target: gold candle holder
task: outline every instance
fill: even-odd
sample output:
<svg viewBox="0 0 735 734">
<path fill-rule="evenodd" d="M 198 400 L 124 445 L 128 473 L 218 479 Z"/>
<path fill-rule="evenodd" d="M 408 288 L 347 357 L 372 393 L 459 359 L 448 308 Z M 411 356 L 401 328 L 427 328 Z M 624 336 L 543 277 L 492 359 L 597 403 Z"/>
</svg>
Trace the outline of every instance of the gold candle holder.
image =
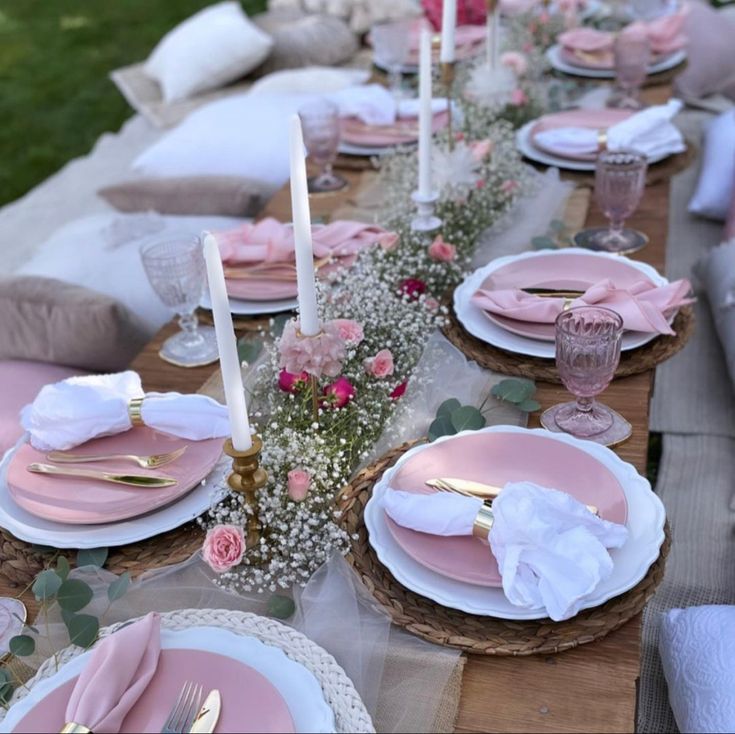
<svg viewBox="0 0 735 734">
<path fill-rule="evenodd" d="M 233 491 L 243 494 L 252 512 L 249 516 L 246 529 L 246 548 L 257 548 L 261 535 L 261 527 L 258 514 L 257 492 L 266 484 L 267 474 L 259 463 L 260 455 L 263 445 L 261 440 L 257 435 L 252 437 L 252 445 L 250 449 L 243 451 L 239 451 L 234 448 L 231 438 L 226 440 L 224 446 L 225 453 L 233 459 L 232 466 L 232 472 L 228 478 L 228 485 Z"/>
<path fill-rule="evenodd" d="M 447 123 L 448 137 L 448 146 L 450 151 L 454 149 L 453 120 L 452 107 L 453 89 L 456 73 L 454 60 L 451 62 L 442 62 L 441 69 L 441 79 L 446 91 L 448 119 Z"/>
</svg>

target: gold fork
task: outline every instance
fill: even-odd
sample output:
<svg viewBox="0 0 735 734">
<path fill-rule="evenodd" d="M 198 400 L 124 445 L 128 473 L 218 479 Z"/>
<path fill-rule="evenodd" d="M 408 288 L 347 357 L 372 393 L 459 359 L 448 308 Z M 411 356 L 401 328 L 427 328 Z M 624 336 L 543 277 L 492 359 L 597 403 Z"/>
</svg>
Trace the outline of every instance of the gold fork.
<svg viewBox="0 0 735 734">
<path fill-rule="evenodd" d="M 186 450 L 187 446 L 184 446 L 176 450 L 167 453 L 144 456 L 128 454 L 86 455 L 76 454 L 65 451 L 52 451 L 46 455 L 47 460 L 57 463 L 87 463 L 114 460 L 128 460 L 133 462 L 142 468 L 155 469 L 173 462 L 183 455 Z"/>
<path fill-rule="evenodd" d="M 296 265 L 286 262 L 273 263 L 265 263 L 251 267 L 243 266 L 237 266 L 227 267 L 224 269 L 225 277 L 232 279 L 241 279 L 261 277 L 266 277 L 272 280 L 296 280 Z M 316 271 L 333 260 L 332 256 L 330 255 L 314 260 L 314 267 Z M 269 274 L 269 270 L 284 269 L 288 272 L 273 274 Z"/>
</svg>

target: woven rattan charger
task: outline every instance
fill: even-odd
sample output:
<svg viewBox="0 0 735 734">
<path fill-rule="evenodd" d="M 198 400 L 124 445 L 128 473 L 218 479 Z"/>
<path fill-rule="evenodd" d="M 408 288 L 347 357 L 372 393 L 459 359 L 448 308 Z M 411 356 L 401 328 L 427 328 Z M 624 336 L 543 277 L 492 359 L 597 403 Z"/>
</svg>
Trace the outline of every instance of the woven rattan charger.
<svg viewBox="0 0 735 734">
<path fill-rule="evenodd" d="M 666 525 L 666 537 L 659 557 L 649 569 L 644 579 L 632 589 L 598 607 L 581 611 L 575 618 L 556 623 L 548 619 L 526 621 L 508 620 L 473 615 L 444 607 L 403 587 L 379 561 L 369 542 L 364 519 L 364 510 L 375 484 L 383 474 L 411 446 L 407 444 L 390 452 L 362 471 L 338 496 L 338 506 L 341 511 L 341 525 L 353 538 L 348 561 L 377 601 L 390 616 L 395 624 L 431 642 L 460 649 L 470 653 L 503 656 L 518 656 L 555 653 L 597 640 L 614 631 L 641 612 L 663 577 L 665 561 L 670 545 L 670 530 Z"/>
</svg>

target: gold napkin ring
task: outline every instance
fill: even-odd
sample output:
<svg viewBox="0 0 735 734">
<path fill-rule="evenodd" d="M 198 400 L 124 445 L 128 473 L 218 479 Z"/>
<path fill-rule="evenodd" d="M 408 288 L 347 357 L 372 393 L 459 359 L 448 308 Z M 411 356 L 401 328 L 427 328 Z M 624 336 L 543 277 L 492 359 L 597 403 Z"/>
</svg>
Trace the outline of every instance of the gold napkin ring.
<svg viewBox="0 0 735 734">
<path fill-rule="evenodd" d="M 144 400 L 144 396 L 139 398 L 134 398 L 129 401 L 128 408 L 128 413 L 132 426 L 143 426 L 144 424 L 142 417 L 142 405 Z"/>
<path fill-rule="evenodd" d="M 597 134 L 597 138 L 598 152 L 603 152 L 607 150 L 608 140 L 607 130 L 603 128 L 604 129 L 598 129 Z"/>
<path fill-rule="evenodd" d="M 73 722 L 67 722 L 61 730 L 61 734 L 92 734 L 91 730 L 83 725 L 78 724 Z"/>
<path fill-rule="evenodd" d="M 474 521 L 472 533 L 475 537 L 485 540 L 488 540 L 488 535 L 493 526 L 494 518 L 492 510 L 484 504 L 480 509 Z"/>
</svg>

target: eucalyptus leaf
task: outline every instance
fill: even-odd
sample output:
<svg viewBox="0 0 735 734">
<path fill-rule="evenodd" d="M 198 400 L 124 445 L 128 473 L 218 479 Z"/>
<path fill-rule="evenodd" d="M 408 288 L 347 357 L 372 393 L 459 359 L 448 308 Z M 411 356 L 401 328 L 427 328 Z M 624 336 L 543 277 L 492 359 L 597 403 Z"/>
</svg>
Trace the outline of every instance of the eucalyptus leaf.
<svg viewBox="0 0 735 734">
<path fill-rule="evenodd" d="M 56 594 L 63 582 L 54 570 L 46 569 L 38 574 L 32 586 L 32 590 L 37 601 L 46 601 L 52 599 Z"/>
<path fill-rule="evenodd" d="M 472 406 L 462 406 L 451 413 L 451 422 L 456 432 L 460 432 L 466 430 L 477 430 L 486 426 L 486 420 L 480 411 L 476 408 Z"/>
<path fill-rule="evenodd" d="M 11 653 L 16 656 L 21 657 L 29 656 L 33 654 L 35 650 L 35 640 L 28 635 L 18 635 L 11 638 L 9 642 L 9 648 Z"/>
<path fill-rule="evenodd" d="M 534 248 L 538 250 L 543 249 L 556 249 L 556 243 L 551 237 L 547 236 L 536 236 L 531 239 L 531 243 Z"/>
<path fill-rule="evenodd" d="M 565 228 L 565 224 L 562 220 L 554 219 L 549 224 L 549 230 L 555 233 L 562 232 Z"/>
<path fill-rule="evenodd" d="M 59 556 L 57 560 L 56 573 L 62 580 L 66 579 L 69 573 L 70 569 L 70 564 L 65 556 Z"/>
<path fill-rule="evenodd" d="M 286 324 L 292 317 L 288 314 L 279 314 L 273 318 L 271 328 L 270 330 L 273 337 L 277 338 L 281 336 Z"/>
<path fill-rule="evenodd" d="M 72 611 L 61 608 L 60 611 L 63 622 L 68 627 L 71 620 L 76 614 Z"/>
<path fill-rule="evenodd" d="M 521 410 L 529 413 L 537 411 L 541 408 L 541 404 L 535 399 L 529 398 L 517 404 L 517 407 Z"/>
<path fill-rule="evenodd" d="M 15 689 L 11 682 L 4 682 L 0 687 L 0 705 L 7 705 L 9 702 Z"/>
<path fill-rule="evenodd" d="M 6 668 L 2 667 L 4 668 L 0 668 L 0 684 L 4 683 L 10 680 L 10 674 L 9 672 Z"/>
<path fill-rule="evenodd" d="M 129 572 L 125 572 L 115 579 L 108 588 L 107 593 L 109 601 L 113 602 L 123 597 L 130 586 L 131 580 Z"/>
<path fill-rule="evenodd" d="M 441 403 L 437 410 L 436 416 L 439 417 L 445 415 L 450 416 L 452 412 L 462 406 L 459 400 L 455 398 L 450 398 Z"/>
<path fill-rule="evenodd" d="M 457 432 L 452 423 L 451 416 L 443 415 L 436 418 L 431 424 L 428 431 L 428 437 L 431 442 L 442 436 L 449 435 L 453 435 Z"/>
<path fill-rule="evenodd" d="M 76 612 L 82 610 L 92 600 L 93 592 L 90 586 L 86 583 L 77 579 L 68 579 L 62 583 L 57 593 L 57 602 L 61 608 L 72 612 Z"/>
<path fill-rule="evenodd" d="M 90 647 L 96 640 L 99 630 L 99 622 L 97 618 L 91 615 L 85 614 L 75 614 L 68 620 L 67 627 L 71 643 L 84 648 Z"/>
<path fill-rule="evenodd" d="M 241 363 L 253 364 L 261 353 L 263 346 L 262 341 L 249 338 L 243 338 L 238 343 L 238 356 Z"/>
<path fill-rule="evenodd" d="M 517 404 L 531 397 L 535 391 L 535 385 L 531 382 L 514 378 L 507 378 L 496 384 L 491 390 L 492 395 L 501 400 Z"/>
<path fill-rule="evenodd" d="M 100 568 L 103 567 L 108 555 L 108 548 L 97 548 L 95 549 L 83 549 L 78 551 L 77 558 L 77 567 L 92 566 Z"/>
<path fill-rule="evenodd" d="M 294 613 L 296 608 L 295 604 L 291 598 L 281 595 L 274 595 L 268 600 L 267 611 L 269 615 L 278 619 L 289 619 Z"/>
</svg>

